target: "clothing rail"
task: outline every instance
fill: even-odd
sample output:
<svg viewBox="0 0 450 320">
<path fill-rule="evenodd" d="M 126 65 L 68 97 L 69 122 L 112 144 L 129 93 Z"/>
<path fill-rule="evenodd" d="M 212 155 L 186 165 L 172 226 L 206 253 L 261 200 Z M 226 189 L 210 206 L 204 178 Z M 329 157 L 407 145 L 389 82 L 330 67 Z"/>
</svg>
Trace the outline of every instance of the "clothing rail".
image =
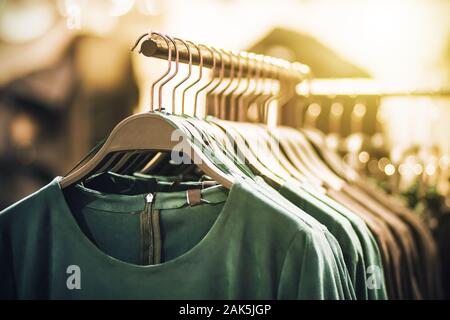
<svg viewBox="0 0 450 320">
<path fill-rule="evenodd" d="M 214 68 L 214 59 L 216 62 L 216 74 L 222 67 L 222 60 L 223 62 L 224 76 L 232 75 L 236 76 L 240 69 L 242 78 L 248 76 L 266 78 L 279 78 L 283 80 L 289 80 L 297 83 L 307 78 L 310 71 L 308 66 L 302 64 L 297 62 L 292 63 L 285 60 L 244 51 L 236 51 L 219 49 L 201 44 L 196 44 L 190 41 L 185 41 L 162 34 L 158 32 L 152 32 L 143 35 L 138 39 L 132 50 L 136 47 L 143 38 L 147 38 L 142 43 L 139 52 L 145 56 L 158 58 L 168 60 L 169 47 L 171 51 L 171 60 L 175 62 L 176 54 L 173 44 L 175 44 L 179 56 L 178 61 L 186 64 L 190 63 L 190 55 L 192 65 L 201 65 L 208 68 Z"/>
<path fill-rule="evenodd" d="M 372 79 L 354 78 L 356 79 L 313 79 L 309 81 L 306 81 L 297 85 L 297 92 L 299 95 L 308 96 L 308 95 L 315 96 L 333 97 L 338 96 L 367 96 L 390 97 L 412 96 L 421 97 L 450 97 L 450 87 L 435 87 L 413 88 L 403 87 L 396 85 L 392 85 L 384 84 Z"/>
</svg>

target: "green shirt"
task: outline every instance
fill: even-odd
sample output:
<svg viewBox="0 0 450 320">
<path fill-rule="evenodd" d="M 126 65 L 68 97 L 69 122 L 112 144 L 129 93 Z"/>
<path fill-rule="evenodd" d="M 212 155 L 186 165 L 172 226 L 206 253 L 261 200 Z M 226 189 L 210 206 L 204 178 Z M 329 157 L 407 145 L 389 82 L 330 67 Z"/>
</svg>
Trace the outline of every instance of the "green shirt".
<svg viewBox="0 0 450 320">
<path fill-rule="evenodd" d="M 202 190 L 202 196 L 207 202 L 192 207 L 184 205 L 186 191 L 155 193 L 152 209 L 158 210 L 162 243 L 161 263 L 149 265 L 139 264 L 141 251 L 140 226 L 136 217 L 148 212 L 147 194 L 127 196 L 106 194 L 79 187 L 72 187 L 66 199 L 59 185 L 60 178 L 56 178 L 52 183 L 0 213 L 0 298 L 43 299 L 342 299 L 342 285 L 335 271 L 337 267 L 327 239 L 319 232 L 260 194 L 246 181 L 236 182 L 229 192 L 221 187 Z M 127 228 L 134 225 L 134 233 Z"/>
<path fill-rule="evenodd" d="M 337 240 L 342 250 L 346 266 L 355 289 L 355 293 L 358 299 L 368 299 L 366 281 L 366 275 L 362 247 L 356 234 L 348 221 L 337 213 L 332 209 L 323 204 L 296 185 L 287 183 L 279 189 L 280 194 L 313 217 L 321 223 L 324 224 Z"/>
<path fill-rule="evenodd" d="M 380 270 L 379 289 L 374 289 L 368 290 L 368 298 L 371 300 L 384 300 L 388 299 L 387 293 L 386 280 L 384 276 L 384 270 L 380 251 L 377 242 L 372 233 L 362 219 L 346 207 L 326 195 L 319 192 L 314 192 L 307 189 L 303 188 L 310 195 L 320 201 L 340 214 L 348 220 L 352 226 L 358 237 L 364 253 L 363 257 L 365 262 L 366 267 L 374 266 L 376 268 L 371 268 L 371 271 Z"/>
<path fill-rule="evenodd" d="M 271 200 L 276 202 L 278 206 L 283 206 L 284 210 L 288 211 L 296 217 L 300 219 L 314 229 L 322 232 L 330 245 L 332 254 L 333 255 L 337 265 L 337 270 L 336 272 L 340 277 L 343 289 L 343 294 L 346 299 L 356 299 L 356 293 L 348 270 L 346 266 L 342 250 L 337 240 L 332 233 L 328 230 L 326 226 L 321 223 L 313 217 L 291 202 L 270 186 L 260 177 L 256 177 L 255 181 L 258 185 L 262 193 L 266 194 Z"/>
<path fill-rule="evenodd" d="M 162 182 L 158 177 L 139 174 L 138 178 L 112 173 L 106 173 L 91 177 L 85 184 L 89 187 L 97 190 L 123 194 L 135 194 L 141 192 L 150 192 L 154 190 L 169 190 L 168 188 L 188 189 L 194 187 L 195 185 L 200 186 L 199 182 L 195 182 L 167 183 L 171 179 L 166 177 Z M 258 177 L 256 179 L 258 185 L 253 186 L 258 188 L 262 195 L 266 197 L 269 196 L 271 201 L 276 201 L 278 206 L 282 206 L 286 212 L 290 212 L 296 217 L 301 219 L 311 227 L 323 233 L 329 244 L 333 255 L 336 261 L 337 270 L 335 272 L 339 280 L 342 284 L 343 290 L 342 295 L 347 299 L 355 299 L 354 287 L 347 269 L 342 251 L 338 242 L 332 234 L 328 231 L 326 227 L 282 197 L 281 195 L 272 188 L 265 184 L 263 180 Z"/>
</svg>

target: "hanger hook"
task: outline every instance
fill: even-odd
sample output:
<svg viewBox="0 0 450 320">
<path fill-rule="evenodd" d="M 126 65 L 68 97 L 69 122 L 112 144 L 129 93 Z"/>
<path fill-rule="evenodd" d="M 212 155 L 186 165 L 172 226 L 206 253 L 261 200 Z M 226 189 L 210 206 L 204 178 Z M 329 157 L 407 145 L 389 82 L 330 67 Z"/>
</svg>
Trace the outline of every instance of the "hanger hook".
<svg viewBox="0 0 450 320">
<path fill-rule="evenodd" d="M 247 67 L 247 72 L 246 83 L 245 87 L 243 91 L 237 95 L 236 100 L 237 100 L 238 112 L 237 118 L 239 119 L 239 115 L 240 111 L 242 113 L 244 107 L 243 104 L 244 103 L 243 99 L 246 94 L 249 91 L 252 78 L 252 73 L 254 69 L 252 66 L 254 61 L 254 54 L 252 53 L 248 53 L 246 57 Z M 256 70 L 255 68 L 255 72 L 256 74 Z"/>
<path fill-rule="evenodd" d="M 234 65 L 233 56 L 231 52 L 228 52 L 222 49 L 219 49 L 228 56 L 230 60 L 230 70 L 228 82 L 226 86 L 218 93 L 219 98 L 220 96 L 220 101 L 219 110 L 220 114 L 219 115 L 221 119 L 224 119 L 225 117 L 226 112 L 225 107 L 225 98 L 226 96 L 224 94 L 228 89 L 231 85 L 234 79 Z"/>
<path fill-rule="evenodd" d="M 161 111 L 162 105 L 162 92 L 164 85 L 165 85 L 176 76 L 178 72 L 179 62 L 179 51 L 174 40 L 168 35 L 166 35 L 167 39 L 173 44 L 175 52 L 175 57 L 176 55 L 175 62 L 175 72 L 164 81 L 160 84 L 159 89 L 159 95 L 158 93 L 159 101 L 159 111 Z M 172 112 L 173 114 L 173 109 Z"/>
<path fill-rule="evenodd" d="M 171 69 L 171 63 L 172 51 L 168 40 L 162 33 L 153 31 L 149 34 L 150 38 L 154 35 L 156 35 L 162 38 L 165 42 L 168 48 L 168 54 L 167 58 L 168 62 L 168 67 L 166 71 L 162 76 L 152 83 L 151 87 L 150 104 L 151 111 L 154 111 L 154 93 L 156 84 L 162 80 L 170 73 Z M 159 102 L 161 103 L 161 97 L 158 98 L 160 98 Z M 161 108 L 161 106 L 158 107 Z"/>
<path fill-rule="evenodd" d="M 288 62 L 284 60 L 280 59 L 278 59 L 278 61 L 280 68 L 280 85 L 283 83 L 285 83 L 287 81 L 285 77 L 283 77 L 283 72 L 287 72 L 286 71 L 288 67 Z M 288 102 L 289 98 L 287 98 L 289 95 L 289 90 L 285 90 L 284 92 L 281 91 L 281 87 L 280 87 L 279 102 L 281 107 L 287 100 Z"/>
<path fill-rule="evenodd" d="M 184 89 L 182 94 L 183 96 L 183 100 L 184 102 L 184 97 L 187 91 L 190 89 L 201 80 L 202 76 L 203 62 L 203 56 L 200 47 L 198 46 L 194 43 L 190 41 L 186 41 L 190 44 L 196 48 L 198 52 L 199 56 L 199 77 L 192 83 Z M 195 116 L 196 112 L 197 106 L 194 104 L 194 113 L 193 113 Z M 184 107 L 183 109 L 183 114 L 184 112 Z"/>
<path fill-rule="evenodd" d="M 253 58 L 255 71 L 254 78 L 254 84 L 251 88 L 250 93 L 250 97 L 246 103 L 245 110 L 246 108 L 245 112 L 246 116 L 248 114 L 248 110 L 253 99 L 252 95 L 253 97 L 257 91 L 259 79 L 261 74 L 261 70 L 259 65 L 261 57 L 260 55 L 254 55 Z"/>
<path fill-rule="evenodd" d="M 220 85 L 223 82 L 225 69 L 225 62 L 222 55 L 221 51 L 213 47 L 212 46 L 213 51 L 215 51 L 219 56 L 221 63 L 221 65 L 219 75 L 219 79 L 217 83 L 206 93 L 206 103 L 207 109 L 209 112 L 209 109 L 208 96 L 214 92 Z M 217 93 L 214 97 L 214 115 L 217 116 L 218 114 L 218 100 Z"/>
<path fill-rule="evenodd" d="M 241 53 L 239 51 L 234 53 L 238 60 L 238 67 L 237 82 L 233 89 L 226 94 L 230 96 L 230 112 L 229 117 L 231 120 L 234 119 L 235 115 L 235 102 L 233 98 L 233 96 L 239 87 L 241 83 L 242 77 L 242 72 L 243 66 Z"/>
<path fill-rule="evenodd" d="M 137 46 L 144 37 L 149 36 L 149 35 L 148 31 L 147 33 L 145 33 L 138 37 L 138 38 L 134 44 L 131 48 L 130 51 L 134 51 Z M 140 49 L 139 54 L 141 51 Z"/>
<path fill-rule="evenodd" d="M 267 124 L 268 118 L 268 111 L 269 107 L 272 102 L 273 101 L 279 99 L 281 96 L 281 75 L 280 77 L 281 70 L 279 65 L 277 65 L 278 61 L 277 59 L 271 59 L 271 64 L 273 68 L 274 72 L 274 79 L 278 85 L 278 92 L 276 92 L 276 90 L 275 86 L 272 86 L 272 94 L 268 97 L 270 98 L 265 101 L 265 107 L 264 105 L 265 111 L 264 120 Z"/>
<path fill-rule="evenodd" d="M 212 75 L 209 82 L 207 83 L 202 87 L 195 93 L 194 104 L 195 105 L 197 105 L 197 102 L 199 93 L 206 89 L 214 80 L 214 77 L 216 65 L 216 58 L 212 49 L 209 47 L 205 45 L 201 44 L 199 44 L 198 47 L 203 47 L 209 51 L 211 55 L 213 61 L 212 62 L 213 64 L 211 70 L 211 75 Z M 205 106 L 205 118 L 207 114 L 208 115 L 207 103 Z"/>
<path fill-rule="evenodd" d="M 182 39 L 178 38 L 174 38 L 175 41 L 178 41 L 183 43 L 187 50 L 189 59 L 188 68 L 188 73 L 179 83 L 174 86 L 172 93 L 172 108 L 175 112 L 176 103 L 175 102 L 176 92 L 177 88 L 178 88 L 190 78 L 192 71 L 192 53 L 188 44 Z M 182 98 L 182 113 L 184 113 L 184 95 Z"/>
<path fill-rule="evenodd" d="M 273 77 L 274 78 L 275 74 L 273 62 L 273 58 L 268 56 L 266 58 L 266 65 L 268 66 L 268 70 L 266 80 L 264 84 L 263 93 L 263 98 L 261 102 L 261 109 L 260 118 L 261 122 L 266 122 L 266 113 L 267 101 L 270 100 L 273 89 L 272 82 Z M 270 87 L 269 93 L 266 95 L 264 94 L 267 88 L 267 84 L 269 84 L 269 89 Z"/>
<path fill-rule="evenodd" d="M 268 56 L 264 56 L 263 59 L 263 66 L 262 64 L 263 72 L 263 79 L 261 83 L 261 89 L 256 100 L 258 120 L 258 122 L 263 122 L 264 120 L 264 111 L 265 103 L 267 99 L 264 95 L 267 87 L 267 85 L 271 80 L 272 73 L 271 62 L 272 58 Z M 258 108 L 258 103 L 260 99 L 261 97 L 262 99 L 260 108 Z M 267 70 L 265 70 L 266 65 L 267 66 Z"/>
<path fill-rule="evenodd" d="M 264 67 L 263 69 L 264 63 L 264 57 L 266 56 L 261 55 L 257 55 L 255 58 L 257 64 L 255 64 L 256 70 L 257 70 L 255 80 L 255 85 L 252 91 L 253 97 L 249 100 L 247 105 L 247 109 L 251 107 L 254 102 L 259 98 L 261 94 L 260 85 L 262 81 L 263 79 L 264 81 Z"/>
</svg>

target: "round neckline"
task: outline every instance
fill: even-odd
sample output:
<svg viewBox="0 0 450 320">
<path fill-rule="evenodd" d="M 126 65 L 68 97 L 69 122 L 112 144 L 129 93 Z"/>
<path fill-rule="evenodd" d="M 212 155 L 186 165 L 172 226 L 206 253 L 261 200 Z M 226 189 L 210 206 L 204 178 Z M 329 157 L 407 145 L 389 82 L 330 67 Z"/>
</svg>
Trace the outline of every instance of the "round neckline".
<svg viewBox="0 0 450 320">
<path fill-rule="evenodd" d="M 57 202 L 58 207 L 62 208 L 63 212 L 60 216 L 72 233 L 72 236 L 77 238 L 73 241 L 79 241 L 89 250 L 88 254 L 100 259 L 106 263 L 113 264 L 119 267 L 127 269 L 131 271 L 161 271 L 167 268 L 172 268 L 177 266 L 177 264 L 183 263 L 194 257 L 215 243 L 211 240 L 217 236 L 224 227 L 230 216 L 232 211 L 237 209 L 236 207 L 240 205 L 240 201 L 235 201 L 234 198 L 240 192 L 236 189 L 242 189 L 239 181 L 235 181 L 230 190 L 227 198 L 222 208 L 212 226 L 201 240 L 189 250 L 173 259 L 159 264 L 149 265 L 140 265 L 127 262 L 114 257 L 107 254 L 99 248 L 87 237 L 78 224 L 66 200 L 59 183 L 62 177 L 58 177 L 53 180 L 54 186 L 58 193 Z"/>
<path fill-rule="evenodd" d="M 77 203 L 81 203 L 81 207 L 105 211 L 112 213 L 124 213 L 126 214 L 143 211 L 146 205 L 146 196 L 151 193 L 154 197 L 153 206 L 156 209 L 177 209 L 188 205 L 187 198 L 187 191 L 191 189 L 172 191 L 155 191 L 143 193 L 129 194 L 123 194 L 106 192 L 87 187 L 80 184 L 78 184 L 70 187 L 72 193 L 76 194 Z M 216 204 L 225 202 L 228 196 L 229 191 L 225 192 L 225 188 L 221 184 L 198 190 L 200 190 L 202 198 L 211 204 Z"/>
</svg>

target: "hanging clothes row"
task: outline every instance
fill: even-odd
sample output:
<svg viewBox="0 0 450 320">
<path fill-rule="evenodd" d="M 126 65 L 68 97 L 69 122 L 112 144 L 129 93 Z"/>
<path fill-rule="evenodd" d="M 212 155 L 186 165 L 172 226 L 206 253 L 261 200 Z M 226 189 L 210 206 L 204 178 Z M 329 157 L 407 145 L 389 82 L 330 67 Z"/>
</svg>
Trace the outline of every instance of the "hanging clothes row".
<svg viewBox="0 0 450 320">
<path fill-rule="evenodd" d="M 270 120 L 295 93 L 295 85 L 307 79 L 309 70 L 306 66 L 269 57 L 214 48 L 151 31 L 139 38 L 135 46 L 145 55 L 168 60 L 167 70 L 150 86 L 150 111 L 126 118 L 64 177 L 57 177 L 46 186 L 0 213 L 0 297 L 14 299 L 359 299 L 432 299 L 440 297 L 440 273 L 435 243 L 424 225 L 406 209 L 385 194 L 369 185 L 324 145 L 323 135 L 317 131 L 277 126 Z M 180 71 L 180 64 L 188 64 L 187 74 Z"/>
</svg>

